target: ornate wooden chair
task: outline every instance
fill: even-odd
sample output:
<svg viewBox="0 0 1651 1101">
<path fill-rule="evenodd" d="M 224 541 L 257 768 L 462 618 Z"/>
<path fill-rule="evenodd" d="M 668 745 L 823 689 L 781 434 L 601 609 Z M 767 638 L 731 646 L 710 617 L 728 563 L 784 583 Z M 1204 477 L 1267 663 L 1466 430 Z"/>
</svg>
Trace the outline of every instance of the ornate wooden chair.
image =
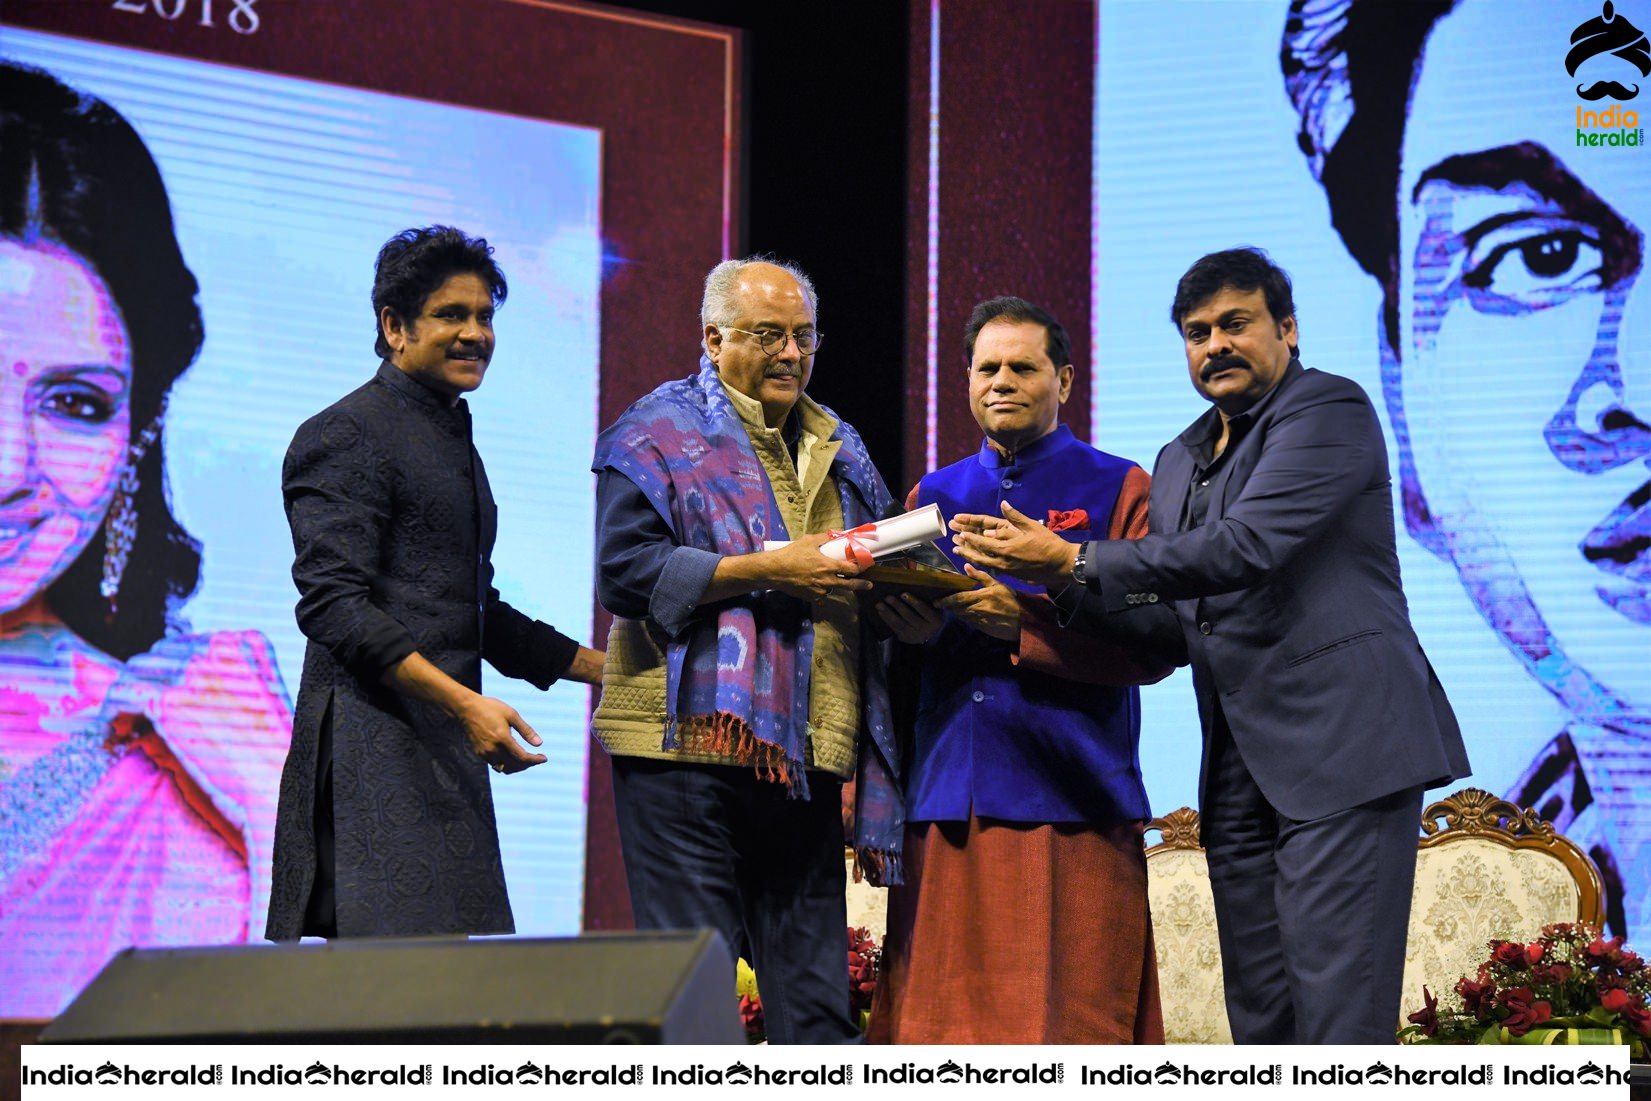
<svg viewBox="0 0 1651 1101">
<path fill-rule="evenodd" d="M 1148 888 L 1167 1042 L 1213 1044 L 1232 1043 L 1225 1005 L 1222 967 L 1208 867 L 1200 841 L 1198 812 L 1184 807 L 1148 823 L 1148 832 L 1157 831 L 1161 840 L 1147 848 Z"/>
<path fill-rule="evenodd" d="M 1477 788 L 1465 788 L 1424 808 L 1417 868 L 1407 940 L 1403 1013 L 1420 1006 L 1424 982 L 1435 995 L 1451 996 L 1460 977 L 1474 975 L 1491 939 L 1533 940 L 1545 924 L 1582 921 L 1599 928 L 1603 921 L 1603 891 L 1598 870 L 1587 855 L 1537 814 Z M 1184 807 L 1148 824 L 1162 839 L 1147 849 L 1149 892 L 1168 1043 L 1231 1043 L 1212 896 L 1196 811 Z"/>
<path fill-rule="evenodd" d="M 1537 814 L 1477 788 L 1466 788 L 1428 806 L 1422 814 L 1422 835 L 1406 950 L 1404 1001 L 1407 1010 L 1421 1006 L 1424 983 L 1436 995 L 1451 995 L 1460 977 L 1473 976 L 1488 954 L 1486 946 L 1490 939 L 1532 940 L 1546 924 L 1583 921 L 1600 928 L 1603 920 L 1603 895 L 1599 871 L 1587 855 Z"/>
</svg>

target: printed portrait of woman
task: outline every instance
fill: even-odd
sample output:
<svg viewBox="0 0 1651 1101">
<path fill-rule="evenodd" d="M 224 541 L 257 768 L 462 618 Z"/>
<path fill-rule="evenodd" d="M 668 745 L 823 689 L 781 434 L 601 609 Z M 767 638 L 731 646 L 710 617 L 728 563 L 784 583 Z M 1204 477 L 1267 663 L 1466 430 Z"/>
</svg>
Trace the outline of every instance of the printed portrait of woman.
<svg viewBox="0 0 1651 1101">
<path fill-rule="evenodd" d="M 245 942 L 266 913 L 276 788 L 290 733 L 290 708 L 268 641 L 256 631 L 188 634 L 182 607 L 200 583 L 201 548 L 172 514 L 164 451 L 168 393 L 200 351 L 203 335 L 196 283 L 178 248 L 166 189 L 144 142 L 116 110 L 38 70 L 0 61 L 0 1018 L 45 1018 L 57 1014 L 113 954 L 126 947 Z"/>
</svg>

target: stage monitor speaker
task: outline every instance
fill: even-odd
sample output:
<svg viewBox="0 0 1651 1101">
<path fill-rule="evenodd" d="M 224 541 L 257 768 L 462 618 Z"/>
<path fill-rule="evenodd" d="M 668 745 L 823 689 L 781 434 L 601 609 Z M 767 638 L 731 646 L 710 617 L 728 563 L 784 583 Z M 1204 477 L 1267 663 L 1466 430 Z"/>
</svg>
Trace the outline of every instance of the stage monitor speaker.
<svg viewBox="0 0 1651 1101">
<path fill-rule="evenodd" d="M 647 933 L 618 933 L 554 939 L 371 939 L 312 944 L 127 950 L 117 955 L 41 1035 L 41 1043 L 527 1043 L 542 1044 L 653 1043 L 676 1044 L 743 1043 L 731 954 L 718 932 L 706 929 Z"/>
</svg>

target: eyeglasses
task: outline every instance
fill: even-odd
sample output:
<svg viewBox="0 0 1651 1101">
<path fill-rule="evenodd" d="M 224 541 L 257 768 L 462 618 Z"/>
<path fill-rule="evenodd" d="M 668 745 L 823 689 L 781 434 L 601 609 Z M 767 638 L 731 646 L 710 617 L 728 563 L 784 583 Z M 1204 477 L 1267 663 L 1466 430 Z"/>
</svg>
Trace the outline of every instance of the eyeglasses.
<svg viewBox="0 0 1651 1101">
<path fill-rule="evenodd" d="M 759 331 L 751 331 L 725 325 L 720 328 L 756 337 L 763 353 L 771 357 L 781 354 L 786 346 L 788 339 L 795 340 L 799 353 L 804 356 L 813 354 L 819 347 L 823 337 L 820 331 L 813 329 L 803 329 L 790 334 L 777 329 L 767 329 Z"/>
</svg>

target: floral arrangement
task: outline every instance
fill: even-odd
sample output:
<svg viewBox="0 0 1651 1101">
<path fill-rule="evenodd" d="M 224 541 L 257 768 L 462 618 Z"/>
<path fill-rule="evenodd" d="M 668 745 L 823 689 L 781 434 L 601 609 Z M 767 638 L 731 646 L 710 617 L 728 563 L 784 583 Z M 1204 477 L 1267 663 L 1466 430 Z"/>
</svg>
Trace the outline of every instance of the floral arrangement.
<svg viewBox="0 0 1651 1101">
<path fill-rule="evenodd" d="M 1441 1000 L 1423 986 L 1423 1007 L 1407 1016 L 1411 1024 L 1398 1031 L 1401 1042 L 1448 1044 L 1628 1044 L 1632 1060 L 1646 1060 L 1651 1031 L 1651 969 L 1617 937 L 1608 940 L 1586 924 L 1557 924 L 1544 927 L 1538 939 L 1528 944 L 1506 940 L 1489 941 L 1490 956 L 1473 978 L 1463 977 Z"/>
<path fill-rule="evenodd" d="M 846 931 L 850 1011 L 862 1032 L 866 1030 L 881 965 L 882 949 L 877 940 L 867 929 L 850 927 Z M 760 997 L 754 972 L 746 960 L 740 959 L 737 966 L 736 989 L 739 1000 L 739 1012 L 748 1040 L 753 1044 L 765 1042 L 766 1034 Z"/>
<path fill-rule="evenodd" d="M 882 963 L 882 947 L 866 928 L 849 928 L 847 960 L 849 969 L 849 979 L 851 1014 L 863 1033 L 868 1029 L 870 1013 Z"/>
</svg>

